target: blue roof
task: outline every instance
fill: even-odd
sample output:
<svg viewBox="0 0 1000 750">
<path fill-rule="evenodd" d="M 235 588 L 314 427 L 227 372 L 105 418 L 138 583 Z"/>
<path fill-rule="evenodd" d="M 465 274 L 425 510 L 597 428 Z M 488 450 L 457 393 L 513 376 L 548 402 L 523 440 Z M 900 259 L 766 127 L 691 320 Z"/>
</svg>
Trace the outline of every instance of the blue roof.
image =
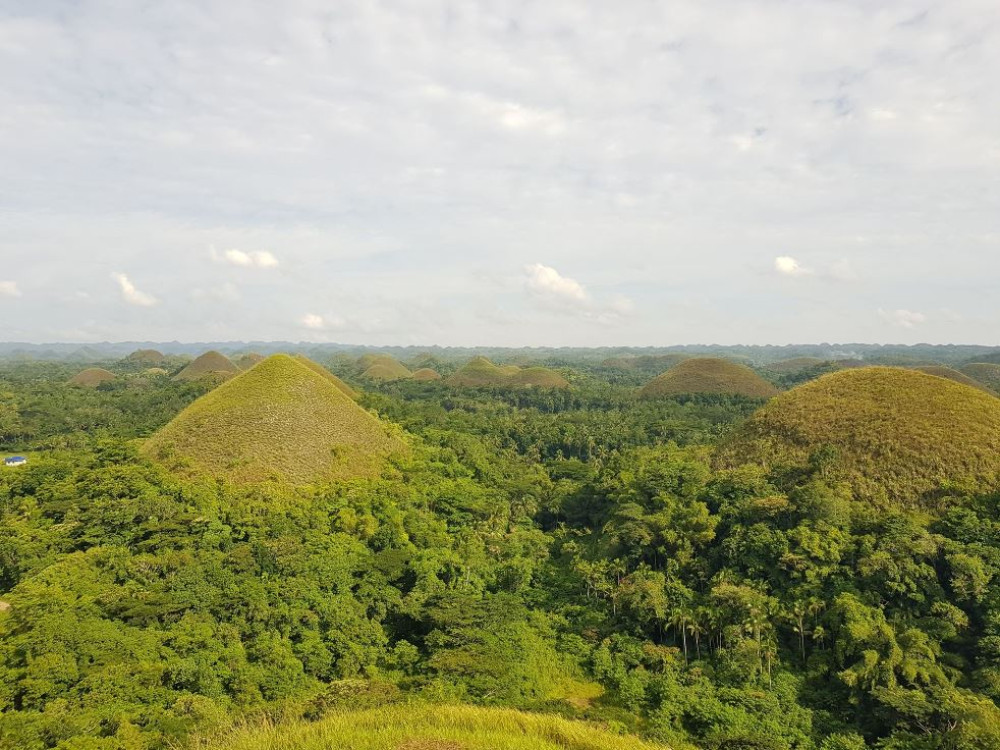
<svg viewBox="0 0 1000 750">
<path fill-rule="evenodd" d="M 14 457 L 9 457 L 5 459 L 6 464 L 7 463 L 20 462 L 28 460 L 22 456 L 12 456 Z"/>
</svg>

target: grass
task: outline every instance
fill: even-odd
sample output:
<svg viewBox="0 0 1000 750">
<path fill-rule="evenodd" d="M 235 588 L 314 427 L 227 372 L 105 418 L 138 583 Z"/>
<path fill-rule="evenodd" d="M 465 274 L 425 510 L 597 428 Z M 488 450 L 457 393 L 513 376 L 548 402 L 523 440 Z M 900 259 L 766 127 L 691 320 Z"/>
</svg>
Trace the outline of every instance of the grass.
<svg viewBox="0 0 1000 750">
<path fill-rule="evenodd" d="M 289 355 L 274 355 L 197 400 L 145 443 L 144 453 L 180 472 L 223 478 L 242 484 L 273 480 L 301 484 L 377 474 L 387 456 L 405 449 L 405 442 L 386 425 L 360 407 L 329 380 Z"/>
<path fill-rule="evenodd" d="M 296 723 L 243 728 L 196 746 L 203 750 L 666 750 L 665 746 L 646 743 L 634 737 L 615 735 L 598 725 L 541 714 L 535 714 L 509 709 L 456 706 L 402 704 L 374 709 L 334 714 L 314 723 Z"/>
<path fill-rule="evenodd" d="M 975 380 L 995 392 L 1000 393 L 1000 364 L 988 363 L 972 363 L 961 368 L 961 372 Z"/>
<path fill-rule="evenodd" d="M 296 355 L 294 359 L 319 374 L 330 382 L 342 392 L 350 398 L 356 400 L 359 394 L 338 377 L 328 370 L 319 364 L 303 355 Z"/>
<path fill-rule="evenodd" d="M 180 381 L 191 381 L 210 376 L 225 378 L 231 377 L 240 372 L 240 368 L 224 355 L 215 351 L 208 351 L 197 358 L 180 371 L 173 379 Z"/>
<path fill-rule="evenodd" d="M 818 448 L 828 448 L 833 475 L 850 483 L 859 497 L 917 505 L 939 491 L 943 483 L 959 483 L 970 489 L 995 487 L 1000 476 L 1000 400 L 974 388 L 914 370 L 884 367 L 870 367 L 834 372 L 775 397 L 723 442 L 717 454 L 717 462 L 725 467 L 754 462 L 771 468 L 805 465 Z"/>
<path fill-rule="evenodd" d="M 522 368 L 515 365 L 499 366 L 484 357 L 480 356 L 474 358 L 446 380 L 447 384 L 456 387 L 531 387 L 564 388 L 569 387 L 569 382 L 558 373 L 548 368 L 540 367 L 532 367 Z"/>
<path fill-rule="evenodd" d="M 234 364 L 242 370 L 247 370 L 265 359 L 264 355 L 254 352 L 250 352 L 240 356 L 234 360 Z"/>
<path fill-rule="evenodd" d="M 363 372 L 363 377 L 374 380 L 385 381 L 390 381 L 410 378 L 413 374 L 407 368 L 397 361 L 391 358 L 384 358 L 369 367 Z"/>
<path fill-rule="evenodd" d="M 95 388 L 103 383 L 112 381 L 116 379 L 116 375 L 108 370 L 100 368 L 88 368 L 76 375 L 68 381 L 68 385 L 91 388 Z"/>
<path fill-rule="evenodd" d="M 423 367 L 413 372 L 412 379 L 416 381 L 434 381 L 441 380 L 442 376 L 436 371 L 430 368 Z"/>
<path fill-rule="evenodd" d="M 695 358 L 685 360 L 653 379 L 641 389 L 640 396 L 644 398 L 656 398 L 699 393 L 740 395 L 757 398 L 768 398 L 778 393 L 777 389 L 746 366 L 725 359 L 715 358 Z"/>
<path fill-rule="evenodd" d="M 923 373 L 947 379 L 975 388 L 988 392 L 992 392 L 985 385 L 975 379 L 964 373 L 949 367 L 936 365 L 912 368 Z"/>
</svg>

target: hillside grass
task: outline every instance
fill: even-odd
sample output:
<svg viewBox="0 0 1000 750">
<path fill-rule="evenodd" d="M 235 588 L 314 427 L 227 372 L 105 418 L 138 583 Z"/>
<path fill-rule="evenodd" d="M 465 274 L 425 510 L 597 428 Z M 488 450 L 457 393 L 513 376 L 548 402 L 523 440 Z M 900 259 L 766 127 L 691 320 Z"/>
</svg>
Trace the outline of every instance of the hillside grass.
<svg viewBox="0 0 1000 750">
<path fill-rule="evenodd" d="M 947 379 L 965 385 L 992 393 L 992 391 L 982 383 L 966 374 L 952 368 L 941 365 L 931 365 L 912 368 L 923 373 Z"/>
<path fill-rule="evenodd" d="M 516 365 L 498 366 L 487 358 L 480 356 L 472 359 L 448 378 L 445 383 L 454 387 L 528 387 L 561 388 L 569 387 L 569 383 L 562 375 L 548 368 L 537 366 L 522 368 Z"/>
<path fill-rule="evenodd" d="M 69 385 L 80 387 L 95 388 L 104 383 L 114 381 L 117 377 L 114 373 L 102 368 L 88 368 L 74 376 L 68 381 Z"/>
<path fill-rule="evenodd" d="M 212 476 L 241 484 L 275 480 L 301 484 L 322 480 L 369 476 L 379 472 L 387 456 L 405 449 L 404 441 L 376 417 L 362 409 L 328 379 L 288 355 L 274 355 L 195 401 L 143 445 L 144 453 L 180 472 Z"/>
<path fill-rule="evenodd" d="M 208 351 L 195 359 L 174 376 L 174 380 L 181 381 L 192 381 L 211 376 L 221 379 L 225 379 L 239 373 L 241 369 L 226 356 L 216 351 Z"/>
<path fill-rule="evenodd" d="M 859 497 L 918 505 L 949 482 L 972 488 L 993 489 L 1000 478 L 1000 401 L 982 391 L 946 379 L 904 368 L 872 367 L 834 372 L 802 385 L 771 400 L 720 445 L 716 460 L 723 467 L 755 462 L 770 468 L 804 466 L 820 447 L 827 450 L 832 474 L 851 483 Z"/>
<path fill-rule="evenodd" d="M 549 715 L 528 713 L 511 709 L 414 704 L 403 704 L 369 710 L 338 713 L 313 723 L 301 722 L 239 729 L 217 739 L 196 744 L 198 750 L 666 750 L 666 746 L 647 743 L 631 736 L 614 735 L 598 725 Z"/>
<path fill-rule="evenodd" d="M 961 372 L 996 393 L 1000 393 L 1000 365 L 991 363 L 972 363 L 962 367 Z"/>
<path fill-rule="evenodd" d="M 749 367 L 722 358 L 695 358 L 685 360 L 653 379 L 640 390 L 640 397 L 645 398 L 671 397 L 686 394 L 721 394 L 740 395 L 755 398 L 768 398 L 778 394 L 778 389 L 761 377 Z"/>
<path fill-rule="evenodd" d="M 126 358 L 127 361 L 150 365 L 162 365 L 167 359 L 165 355 L 157 350 L 151 349 L 140 349 L 129 354 Z"/>
<path fill-rule="evenodd" d="M 416 381 L 437 381 L 442 379 L 442 376 L 436 371 L 430 368 L 422 367 L 413 372 L 412 379 Z"/>
<path fill-rule="evenodd" d="M 294 358 L 299 362 L 323 377 L 333 384 L 338 389 L 350 398 L 355 400 L 360 396 L 357 392 L 338 377 L 318 363 L 302 355 L 296 355 Z"/>
<path fill-rule="evenodd" d="M 255 352 L 250 352 L 240 356 L 233 361 L 241 370 L 245 370 L 249 369 L 260 362 L 267 358 L 263 355 Z"/>
<path fill-rule="evenodd" d="M 363 374 L 363 377 L 373 380 L 384 381 L 391 381 L 411 378 L 412 374 L 410 370 L 394 359 L 388 358 L 377 362 L 366 369 Z"/>
</svg>

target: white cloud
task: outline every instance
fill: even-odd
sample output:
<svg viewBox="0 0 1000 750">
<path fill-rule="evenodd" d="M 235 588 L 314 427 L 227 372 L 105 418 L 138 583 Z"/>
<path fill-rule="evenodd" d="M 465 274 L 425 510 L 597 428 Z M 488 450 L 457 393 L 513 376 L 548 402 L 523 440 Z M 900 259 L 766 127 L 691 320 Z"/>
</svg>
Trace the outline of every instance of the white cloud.
<svg viewBox="0 0 1000 750">
<path fill-rule="evenodd" d="M 562 276 L 556 269 L 537 263 L 525 267 L 526 278 L 525 286 L 532 295 L 546 302 L 568 305 L 578 306 L 586 304 L 589 298 L 586 289 L 578 282 L 571 278 Z"/>
<path fill-rule="evenodd" d="M 279 263 L 278 259 L 269 251 L 253 251 L 247 252 L 237 249 L 229 249 L 220 254 L 213 247 L 210 251 L 211 257 L 218 262 L 224 262 L 237 267 L 269 269 L 277 267 Z"/>
<path fill-rule="evenodd" d="M 157 304 L 158 300 L 153 296 L 137 289 L 125 273 L 112 273 L 111 276 L 119 285 L 123 300 L 130 304 L 138 306 L 152 306 Z"/>
<path fill-rule="evenodd" d="M 904 328 L 911 329 L 927 321 L 927 316 L 919 312 L 902 309 L 892 310 L 888 311 L 881 308 L 878 311 L 879 316 L 887 322 L 893 325 Z"/>
<path fill-rule="evenodd" d="M 22 296 L 21 292 L 16 282 L 12 281 L 0 281 L 0 296 L 9 297 L 18 297 Z"/>
<path fill-rule="evenodd" d="M 808 275 L 812 272 L 803 268 L 797 260 L 790 256 L 779 256 L 774 259 L 774 268 L 780 274 L 794 277 Z"/>
<path fill-rule="evenodd" d="M 305 327 L 314 330 L 321 330 L 326 327 L 325 319 L 321 316 L 313 313 L 308 313 L 303 315 L 300 322 Z"/>
</svg>

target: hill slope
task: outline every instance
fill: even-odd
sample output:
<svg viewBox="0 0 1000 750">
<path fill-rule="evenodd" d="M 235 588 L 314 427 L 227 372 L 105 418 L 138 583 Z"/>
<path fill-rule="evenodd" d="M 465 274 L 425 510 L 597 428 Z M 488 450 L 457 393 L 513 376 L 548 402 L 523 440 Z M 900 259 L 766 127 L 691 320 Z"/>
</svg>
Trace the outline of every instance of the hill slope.
<svg viewBox="0 0 1000 750">
<path fill-rule="evenodd" d="M 363 373 L 363 377 L 374 380 L 385 381 L 390 381 L 404 379 L 411 377 L 412 373 L 405 366 L 390 357 L 379 361 L 367 368 Z"/>
<path fill-rule="evenodd" d="M 274 355 L 197 400 L 149 440 L 143 448 L 147 454 L 176 467 L 240 483 L 256 482 L 273 478 L 298 483 L 376 474 L 386 456 L 404 448 L 402 441 L 388 432 L 387 426 L 353 402 L 328 379 L 287 355 Z"/>
<path fill-rule="evenodd" d="M 313 723 L 299 723 L 238 730 L 205 750 L 270 750 L 280 748 L 291 750 L 634 750 L 668 750 L 665 746 L 649 744 L 634 737 L 615 735 L 595 725 L 550 715 L 534 714 L 508 709 L 461 706 L 401 705 L 362 711 L 339 713 Z"/>
<path fill-rule="evenodd" d="M 558 373 L 548 368 L 536 366 L 523 368 L 513 365 L 498 366 L 485 357 L 477 356 L 468 362 L 445 381 L 448 385 L 458 387 L 533 387 L 564 388 L 569 386 L 569 382 Z"/>
<path fill-rule="evenodd" d="M 441 375 L 436 371 L 432 369 L 424 367 L 413 372 L 412 379 L 416 381 L 434 381 L 441 380 Z"/>
<path fill-rule="evenodd" d="M 319 374 L 330 382 L 351 399 L 357 399 L 359 394 L 338 377 L 321 365 L 303 355 L 296 355 L 294 359 Z"/>
<path fill-rule="evenodd" d="M 697 358 L 683 361 L 652 380 L 641 389 L 640 396 L 644 398 L 655 398 L 698 393 L 743 395 L 748 397 L 761 398 L 770 397 L 778 393 L 777 389 L 746 366 L 728 360 L 716 358 Z"/>
<path fill-rule="evenodd" d="M 1000 365 L 991 363 L 972 363 L 961 368 L 961 372 L 994 391 L 1000 394 Z"/>
<path fill-rule="evenodd" d="M 936 365 L 930 366 L 921 366 L 912 369 L 934 376 L 940 377 L 975 388 L 989 392 L 988 388 L 978 381 L 966 374 L 949 367 Z"/>
<path fill-rule="evenodd" d="M 116 375 L 108 370 L 100 368 L 88 368 L 71 378 L 68 382 L 69 385 L 91 388 L 95 388 L 104 383 L 116 380 Z"/>
<path fill-rule="evenodd" d="M 886 498 L 908 504 L 917 504 L 922 496 L 939 488 L 941 481 L 968 481 L 979 487 L 991 487 L 1000 475 L 1000 400 L 981 391 L 938 377 L 900 368 L 874 367 L 833 372 L 776 397 L 757 412 L 720 447 L 716 459 L 723 467 L 755 462 L 769 467 L 805 465 L 818 447 L 832 448 L 831 471 L 851 483 L 860 497 L 872 499 Z"/>
<path fill-rule="evenodd" d="M 157 350 L 149 349 L 140 349 L 129 354 L 126 358 L 126 361 L 155 366 L 163 364 L 166 360 L 166 356 Z"/>
<path fill-rule="evenodd" d="M 239 368 L 229 359 L 217 351 L 208 351 L 198 357 L 173 377 L 176 381 L 191 381 L 211 376 L 223 378 L 228 378 L 240 372 Z"/>
</svg>

